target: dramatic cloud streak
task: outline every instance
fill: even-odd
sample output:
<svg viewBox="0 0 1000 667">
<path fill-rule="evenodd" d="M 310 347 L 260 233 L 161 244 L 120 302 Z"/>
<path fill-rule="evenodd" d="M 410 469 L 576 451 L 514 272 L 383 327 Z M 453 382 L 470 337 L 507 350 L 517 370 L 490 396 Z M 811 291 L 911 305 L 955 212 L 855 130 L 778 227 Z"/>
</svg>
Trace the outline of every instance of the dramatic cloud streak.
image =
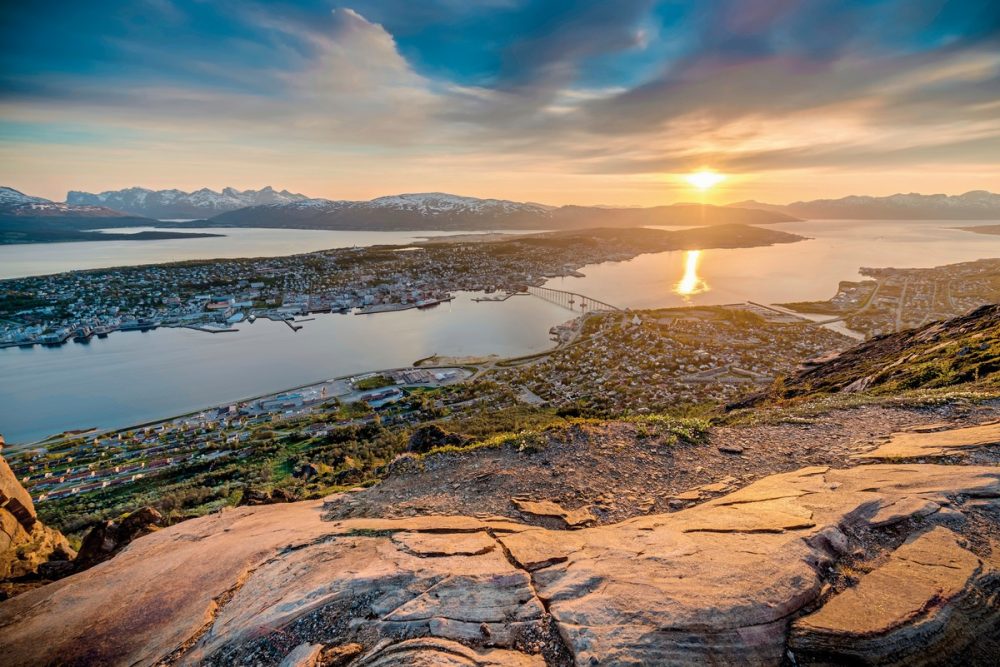
<svg viewBox="0 0 1000 667">
<path fill-rule="evenodd" d="M 0 181 L 55 198 L 67 187 L 275 185 L 332 197 L 364 197 L 398 190 L 447 189 L 468 193 L 560 202 L 658 203 L 691 197 L 676 174 L 706 165 L 733 173 L 718 197 L 784 199 L 843 194 L 855 189 L 878 195 L 902 189 L 953 190 L 997 186 L 1000 171 L 1000 5 L 986 1 L 908 0 L 802 3 L 774 0 L 576 2 L 504 0 L 469 3 L 454 0 L 254 3 L 150 0 L 101 3 L 99 11 L 82 3 L 25 3 L 0 9 L 0 161 Z"/>
</svg>

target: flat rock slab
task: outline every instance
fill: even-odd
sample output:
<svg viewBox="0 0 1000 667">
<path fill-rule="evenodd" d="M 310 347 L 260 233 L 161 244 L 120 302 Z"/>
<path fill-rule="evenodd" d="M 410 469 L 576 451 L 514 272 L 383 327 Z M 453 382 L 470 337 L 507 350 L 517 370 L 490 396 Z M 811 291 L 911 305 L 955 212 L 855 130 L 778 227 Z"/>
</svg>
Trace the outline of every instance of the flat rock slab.
<svg viewBox="0 0 1000 667">
<path fill-rule="evenodd" d="M 1000 636 L 1000 610 L 988 600 L 1000 590 L 1000 575 L 995 568 L 961 546 L 957 535 L 946 528 L 936 527 L 928 532 L 913 537 L 896 550 L 883 565 L 862 577 L 859 583 L 836 596 L 817 611 L 794 622 L 790 646 L 806 664 L 815 659 L 841 663 L 862 660 L 870 664 L 939 664 L 946 655 L 961 655 L 981 639 Z"/>
<path fill-rule="evenodd" d="M 810 468 L 765 478 L 736 492 L 675 513 L 642 516 L 618 524 L 571 530 L 552 530 L 504 521 L 505 532 L 489 528 L 494 519 L 432 516 L 398 520 L 362 519 L 324 522 L 322 501 L 239 508 L 188 521 L 140 538 L 113 559 L 71 577 L 0 603 L 0 651 L 5 666 L 49 664 L 153 665 L 168 658 L 178 664 L 277 664 L 285 655 L 267 657 L 279 644 L 287 652 L 301 644 L 362 642 L 366 652 L 351 665 L 541 665 L 536 639 L 553 627 L 575 664 L 780 664 L 786 648 L 789 618 L 817 601 L 824 586 L 819 573 L 851 550 L 844 528 L 872 529 L 872 521 L 920 516 L 934 503 L 960 509 L 955 496 L 983 500 L 1000 499 L 1000 471 L 994 466 L 866 465 L 845 470 Z M 970 562 L 962 552 L 917 542 L 904 555 L 911 567 L 956 570 L 937 582 L 943 596 L 954 590 Z M 975 591 L 992 600 L 986 579 L 973 577 Z M 970 593 L 963 618 L 973 620 L 977 597 Z M 889 619 L 905 614 L 911 600 L 885 613 Z"/>
<path fill-rule="evenodd" d="M 408 532 L 395 532 L 392 537 L 392 541 L 414 555 L 427 557 L 468 556 L 482 555 L 496 548 L 497 544 L 495 540 L 487 534 L 483 532 L 451 534 Z"/>
<path fill-rule="evenodd" d="M 968 450 L 993 445 L 1000 445 L 1000 422 L 952 430 L 919 431 L 912 430 L 893 434 L 887 442 L 870 452 L 855 455 L 851 458 L 866 460 L 885 460 L 931 458 L 959 455 Z"/>
<path fill-rule="evenodd" d="M 522 513 L 536 516 L 557 518 L 562 520 L 568 527 L 578 527 L 596 522 L 596 518 L 588 508 L 580 508 L 573 510 L 565 509 L 555 502 L 547 500 L 541 501 L 533 501 L 518 499 L 511 499 L 514 506 Z"/>
<path fill-rule="evenodd" d="M 324 647 L 322 644 L 301 644 L 285 657 L 278 667 L 316 667 Z"/>
<path fill-rule="evenodd" d="M 450 516 L 426 515 L 415 517 L 396 519 L 364 518 L 339 520 L 328 524 L 328 533 L 340 535 L 383 533 L 390 533 L 404 531 L 414 532 L 443 533 L 473 532 L 486 530 L 487 525 L 482 521 L 473 517 L 461 516 Z"/>
<path fill-rule="evenodd" d="M 396 667 L 403 665 L 414 667 L 545 667 L 545 662 L 541 655 L 528 655 L 520 652 L 498 649 L 475 650 L 457 642 L 438 639 L 420 638 L 400 642 L 381 647 L 352 663 L 352 667 Z"/>
</svg>

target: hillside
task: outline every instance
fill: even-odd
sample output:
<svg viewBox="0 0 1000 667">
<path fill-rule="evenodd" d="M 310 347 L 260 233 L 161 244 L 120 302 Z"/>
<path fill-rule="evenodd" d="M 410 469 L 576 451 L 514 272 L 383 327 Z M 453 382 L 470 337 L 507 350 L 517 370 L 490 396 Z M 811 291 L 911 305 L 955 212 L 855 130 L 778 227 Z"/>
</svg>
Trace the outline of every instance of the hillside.
<svg viewBox="0 0 1000 667">
<path fill-rule="evenodd" d="M 734 203 L 732 206 L 758 209 L 782 213 L 805 219 L 928 220 L 995 220 L 1000 218 L 1000 194 L 983 191 L 972 191 L 959 195 L 950 196 L 942 194 L 926 195 L 915 193 L 899 194 L 883 197 L 859 196 L 849 196 L 837 199 L 822 199 L 807 201 L 799 201 L 784 205 L 767 204 L 751 200 Z"/>
<path fill-rule="evenodd" d="M 935 322 L 920 328 L 878 337 L 849 349 L 830 359 L 808 364 L 802 371 L 790 377 L 782 379 L 768 391 L 741 402 L 733 407 L 745 407 L 775 400 L 815 398 L 826 394 L 866 392 L 872 394 L 890 394 L 913 389 L 934 389 L 964 385 L 1000 389 L 1000 304 L 982 306 L 963 316 L 942 322 Z"/>
</svg>

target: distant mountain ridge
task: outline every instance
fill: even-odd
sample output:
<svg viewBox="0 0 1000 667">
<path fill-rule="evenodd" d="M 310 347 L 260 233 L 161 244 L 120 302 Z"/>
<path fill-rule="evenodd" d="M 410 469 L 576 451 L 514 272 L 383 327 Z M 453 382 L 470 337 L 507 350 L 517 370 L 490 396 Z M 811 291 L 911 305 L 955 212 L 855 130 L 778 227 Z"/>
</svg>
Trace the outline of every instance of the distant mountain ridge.
<svg viewBox="0 0 1000 667">
<path fill-rule="evenodd" d="M 284 204 L 310 199 L 304 195 L 290 192 L 286 190 L 277 191 L 268 186 L 258 190 L 240 191 L 227 186 L 220 193 L 206 187 L 190 193 L 175 189 L 157 191 L 145 188 L 135 187 L 114 191 L 107 191 L 96 194 L 71 190 L 67 195 L 67 204 L 80 205 L 104 206 L 135 215 L 153 218 L 207 218 L 226 212 L 253 206 L 273 204 Z"/>
<path fill-rule="evenodd" d="M 902 193 L 883 197 L 861 196 L 849 196 L 837 199 L 823 199 L 795 202 L 785 205 L 776 205 L 749 200 L 734 203 L 729 206 L 779 212 L 806 219 L 898 219 L 987 220 L 1000 219 L 1000 194 L 977 190 L 958 195 Z"/>
<path fill-rule="evenodd" d="M 37 204 L 51 203 L 50 200 L 25 194 L 13 188 L 5 186 L 0 186 L 0 209 L 5 209 L 26 204 L 39 203 Z"/>
<path fill-rule="evenodd" d="M 0 186 L 0 244 L 79 241 L 130 240 L 142 240 L 176 238 L 187 238 L 214 235 L 155 231 L 147 231 L 130 234 L 100 233 L 92 230 L 107 228 L 119 228 L 153 226 L 157 221 L 99 205 L 81 205 L 51 201 L 40 197 L 31 196 L 9 187 Z"/>
<path fill-rule="evenodd" d="M 277 227 L 338 230 L 458 230 L 471 231 L 497 229 L 569 229 L 605 226 L 618 227 L 654 225 L 765 224 L 797 220 L 792 216 L 778 212 L 684 204 L 646 208 L 618 208 L 575 206 L 552 207 L 541 204 L 495 199 L 483 199 L 436 193 L 413 193 L 382 197 L 367 201 L 308 199 L 285 204 L 274 204 L 250 207 L 221 214 L 211 219 L 211 225 L 251 227 Z"/>
<path fill-rule="evenodd" d="M 105 206 L 97 205 L 77 205 L 52 201 L 44 198 L 28 195 L 17 190 L 6 186 L 0 186 L 0 217 L 35 218 L 135 218 L 128 214 Z M 153 222 L 146 219 L 145 223 Z"/>
</svg>

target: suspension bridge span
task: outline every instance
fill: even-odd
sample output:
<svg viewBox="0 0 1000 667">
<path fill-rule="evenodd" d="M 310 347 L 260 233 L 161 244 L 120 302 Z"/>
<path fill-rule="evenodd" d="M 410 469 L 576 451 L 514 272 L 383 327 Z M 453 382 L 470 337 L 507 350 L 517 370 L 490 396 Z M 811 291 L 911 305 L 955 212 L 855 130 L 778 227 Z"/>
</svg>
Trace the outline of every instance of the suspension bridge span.
<svg viewBox="0 0 1000 667">
<path fill-rule="evenodd" d="M 542 299 L 576 312 L 608 312 L 621 311 L 622 309 L 607 303 L 579 293 L 543 287 L 528 286 L 527 292 Z"/>
</svg>

